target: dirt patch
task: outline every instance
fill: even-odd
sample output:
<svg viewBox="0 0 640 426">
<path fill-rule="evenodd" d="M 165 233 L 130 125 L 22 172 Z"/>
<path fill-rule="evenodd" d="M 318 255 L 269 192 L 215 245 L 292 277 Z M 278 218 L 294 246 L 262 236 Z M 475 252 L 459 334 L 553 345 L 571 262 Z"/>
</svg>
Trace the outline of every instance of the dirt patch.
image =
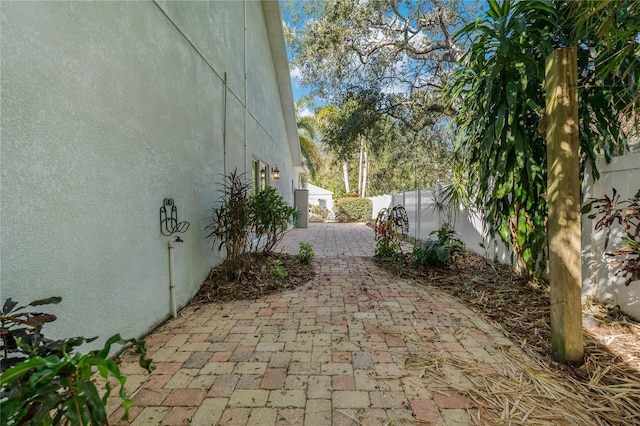
<svg viewBox="0 0 640 426">
<path fill-rule="evenodd" d="M 240 261 L 232 274 L 227 273 L 224 264 L 213 268 L 209 275 L 190 304 L 195 305 L 214 302 L 224 302 L 233 300 L 252 299 L 292 289 L 304 284 L 311 280 L 315 275 L 312 265 L 299 263 L 296 256 L 282 253 L 251 253 Z"/>
</svg>

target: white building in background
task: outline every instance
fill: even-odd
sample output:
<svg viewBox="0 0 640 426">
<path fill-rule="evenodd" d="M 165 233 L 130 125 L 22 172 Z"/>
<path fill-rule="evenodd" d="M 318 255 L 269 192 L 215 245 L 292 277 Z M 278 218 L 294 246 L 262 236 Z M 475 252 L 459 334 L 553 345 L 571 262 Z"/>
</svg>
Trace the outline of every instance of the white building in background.
<svg viewBox="0 0 640 426">
<path fill-rule="evenodd" d="M 171 312 L 167 236 L 160 233 L 160 210 L 166 197 L 174 200 L 178 221 L 191 223 L 174 252 L 175 300 L 179 308 L 188 302 L 223 255 L 213 251 L 203 232 L 211 208 L 217 203 L 222 176 L 234 170 L 256 180 L 256 185 L 271 184 L 291 205 L 303 171 L 278 0 L 196 2 L 0 2 L 1 29 L 1 167 L 0 278 L 2 302 L 9 297 L 22 303 L 52 296 L 62 296 L 62 303 L 46 309 L 59 318 L 47 328 L 47 337 L 101 336 L 92 346 L 97 347 L 109 336 L 118 332 L 127 337 L 141 337 L 167 318 Z M 281 179 L 271 179 L 277 165 Z"/>
<path fill-rule="evenodd" d="M 308 203 L 311 205 L 317 205 L 322 209 L 326 208 L 331 212 L 333 212 L 333 192 L 317 186 L 308 183 L 306 186 L 309 192 L 309 199 Z"/>
</svg>

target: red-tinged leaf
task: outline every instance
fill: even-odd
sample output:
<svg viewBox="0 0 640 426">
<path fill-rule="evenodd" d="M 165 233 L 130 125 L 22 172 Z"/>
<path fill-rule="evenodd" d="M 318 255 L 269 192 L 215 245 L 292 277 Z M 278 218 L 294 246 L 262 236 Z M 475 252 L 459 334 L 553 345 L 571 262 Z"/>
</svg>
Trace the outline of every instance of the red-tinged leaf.
<svg viewBox="0 0 640 426">
<path fill-rule="evenodd" d="M 52 304 L 57 304 L 61 302 L 62 298 L 60 297 L 49 297 L 51 298 L 42 299 L 34 301 L 29 304 L 29 306 L 36 306 Z"/>
</svg>

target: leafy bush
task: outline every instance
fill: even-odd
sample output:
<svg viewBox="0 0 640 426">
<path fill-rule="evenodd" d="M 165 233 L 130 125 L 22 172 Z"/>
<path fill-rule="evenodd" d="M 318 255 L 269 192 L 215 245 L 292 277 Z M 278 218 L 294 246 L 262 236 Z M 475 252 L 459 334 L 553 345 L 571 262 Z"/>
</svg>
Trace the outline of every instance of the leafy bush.
<svg viewBox="0 0 640 426">
<path fill-rule="evenodd" d="M 398 205 L 390 209 L 382 209 L 378 214 L 375 224 L 375 230 L 376 247 L 374 257 L 379 260 L 392 262 L 397 273 L 401 273 L 404 267 L 404 256 L 401 248 L 400 241 L 406 238 L 409 227 L 408 217 L 406 211 L 402 205 Z"/>
<path fill-rule="evenodd" d="M 375 224 L 375 240 L 384 240 L 397 243 L 401 239 L 405 239 L 409 229 L 409 223 L 407 214 L 405 208 L 401 205 L 397 205 L 390 209 L 383 208 L 379 212 Z"/>
<path fill-rule="evenodd" d="M 251 195 L 252 185 L 247 182 L 244 174 L 240 175 L 235 171 L 224 177 L 222 201 L 218 207 L 214 207 L 205 230 L 210 232 L 205 236 L 214 242 L 213 249 L 220 249 L 224 246 L 226 250 L 226 257 L 223 266 L 228 280 L 240 279 L 248 268 L 246 263 L 248 253 L 253 251 L 258 252 L 262 243 L 262 251 L 269 254 L 281 240 L 289 226 L 296 218 L 297 210 L 286 203 L 281 195 L 277 194 L 275 188 L 268 186 L 255 194 Z"/>
<path fill-rule="evenodd" d="M 344 197 L 336 201 L 336 208 L 338 212 L 346 217 L 348 221 L 355 222 L 364 222 L 370 220 L 372 215 L 372 203 L 371 199 L 351 197 Z"/>
<path fill-rule="evenodd" d="M 296 257 L 298 261 L 302 264 L 309 264 L 313 261 L 315 256 L 312 245 L 308 243 L 304 242 L 300 242 L 299 251 Z"/>
<path fill-rule="evenodd" d="M 279 259 L 273 259 L 272 261 L 273 265 L 271 269 L 271 275 L 276 278 L 285 278 L 289 275 L 287 271 L 284 267 Z"/>
<path fill-rule="evenodd" d="M 113 344 L 133 344 L 139 357 L 139 365 L 152 372 L 151 360 L 146 357 L 145 343 L 136 339 L 123 339 L 117 334 L 109 338 L 101 350 L 72 354 L 73 348 L 96 339 L 80 337 L 57 340 L 46 339 L 42 332 L 43 324 L 56 320 L 55 315 L 26 310 L 32 307 L 59 303 L 62 298 L 54 297 L 34 301 L 23 307 L 9 297 L 5 302 L 0 317 L 1 340 L 3 356 L 0 380 L 0 399 L 2 406 L 0 413 L 0 423 L 4 425 L 13 424 L 39 424 L 107 425 L 107 416 L 104 408 L 111 391 L 110 378 L 114 378 L 120 386 L 119 395 L 123 400 L 124 412 L 122 419 L 126 421 L 132 401 L 126 394 L 124 387 L 126 379 L 121 373 L 116 362 L 107 358 Z M 102 397 L 91 378 L 96 369 L 104 380 L 105 392 Z"/>
<path fill-rule="evenodd" d="M 309 219 L 313 221 L 323 221 L 329 218 L 330 214 L 330 213 L 329 209 L 320 207 L 319 205 L 315 205 L 309 204 L 308 207 L 309 212 L 310 216 Z"/>
<path fill-rule="evenodd" d="M 244 174 L 238 175 L 235 171 L 224 177 L 222 185 L 223 191 L 220 205 L 213 208 L 209 221 L 205 229 L 209 231 L 206 237 L 213 241 L 213 249 L 217 248 L 214 243 L 219 242 L 217 249 L 220 250 L 224 246 L 226 250 L 226 258 L 229 262 L 230 269 L 235 269 L 237 260 L 248 251 L 248 241 L 251 229 L 251 212 L 249 200 L 249 195 L 252 187 L 246 180 Z"/>
<path fill-rule="evenodd" d="M 606 196 L 600 199 L 591 199 L 582 209 L 582 213 L 589 213 L 593 207 L 598 211 L 587 216 L 591 219 L 600 218 L 595 226 L 595 231 L 607 228 L 604 245 L 604 250 L 608 248 L 612 227 L 617 222 L 623 229 L 625 235 L 620 238 L 622 244 L 614 251 L 605 254 L 616 259 L 610 262 L 610 266 L 617 269 L 616 274 L 626 278 L 625 287 L 634 281 L 640 280 L 640 190 L 630 200 L 620 201 L 620 195 L 614 187 L 612 197 Z"/>
<path fill-rule="evenodd" d="M 454 252 L 460 255 L 464 255 L 464 245 L 455 231 L 450 230 L 444 226 L 436 231 L 431 232 L 430 235 L 437 234 L 437 239 L 429 239 L 414 247 L 412 255 L 412 263 L 416 266 L 423 266 L 428 265 L 439 266 L 444 265 L 449 263 Z"/>
<path fill-rule="evenodd" d="M 275 247 L 282 239 L 289 226 L 292 222 L 296 212 L 295 208 L 290 206 L 286 203 L 281 195 L 277 194 L 275 188 L 267 186 L 249 199 L 250 217 L 251 224 L 256 237 L 260 242 L 264 238 L 263 252 L 268 253 L 272 252 Z"/>
</svg>

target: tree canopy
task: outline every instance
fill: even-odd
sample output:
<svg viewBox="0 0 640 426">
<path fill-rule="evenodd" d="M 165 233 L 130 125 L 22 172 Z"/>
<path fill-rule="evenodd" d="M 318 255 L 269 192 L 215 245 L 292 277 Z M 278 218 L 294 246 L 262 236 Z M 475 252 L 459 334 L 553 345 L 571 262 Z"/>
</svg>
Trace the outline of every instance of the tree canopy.
<svg viewBox="0 0 640 426">
<path fill-rule="evenodd" d="M 541 0 L 525 0 L 516 2 L 489 0 L 489 10 L 459 32 L 455 40 L 468 40 L 469 48 L 446 94 L 460 112 L 455 118 L 458 134 L 457 153 L 460 174 L 466 178 L 474 201 L 484 211 L 491 230 L 498 233 L 513 248 L 522 268 L 531 271 L 544 266 L 546 255 L 546 202 L 547 180 L 546 147 L 543 133 L 546 123 L 542 120 L 545 97 L 543 88 L 545 59 L 555 48 L 569 46 L 578 47 L 579 87 L 579 129 L 582 160 L 592 162 L 596 176 L 595 159 L 600 152 L 608 159 L 626 148 L 625 132 L 621 131 L 621 116 L 632 117 L 638 98 L 637 78 L 640 65 L 638 46 L 638 33 L 640 14 L 631 12 L 638 7 L 634 1 L 576 2 Z M 606 18 L 607 26 L 593 24 L 595 15 Z M 592 14 L 597 3 L 596 15 Z"/>
</svg>

